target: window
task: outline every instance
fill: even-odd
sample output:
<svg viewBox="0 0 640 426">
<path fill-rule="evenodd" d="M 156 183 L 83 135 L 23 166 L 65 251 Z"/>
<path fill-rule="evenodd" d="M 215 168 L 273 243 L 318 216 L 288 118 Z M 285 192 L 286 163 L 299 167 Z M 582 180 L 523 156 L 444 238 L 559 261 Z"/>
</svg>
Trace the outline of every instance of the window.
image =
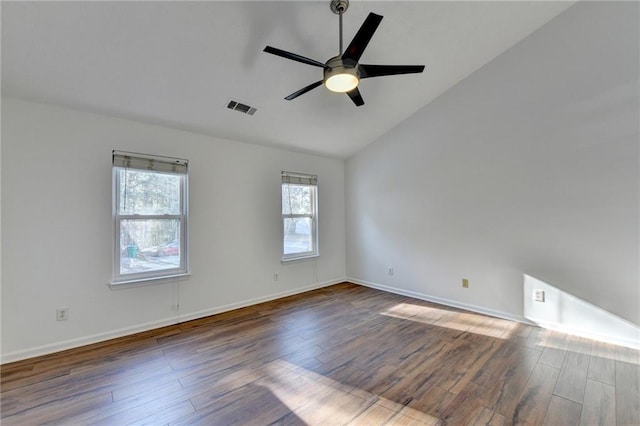
<svg viewBox="0 0 640 426">
<path fill-rule="evenodd" d="M 282 208 L 283 230 L 283 246 L 282 261 L 318 256 L 317 225 L 317 176 L 296 173 L 282 172 Z"/>
<path fill-rule="evenodd" d="M 188 173 L 188 160 L 113 151 L 113 206 L 114 228 L 114 265 L 113 284 L 117 284 L 178 276 L 188 273 L 187 239 Z"/>
</svg>

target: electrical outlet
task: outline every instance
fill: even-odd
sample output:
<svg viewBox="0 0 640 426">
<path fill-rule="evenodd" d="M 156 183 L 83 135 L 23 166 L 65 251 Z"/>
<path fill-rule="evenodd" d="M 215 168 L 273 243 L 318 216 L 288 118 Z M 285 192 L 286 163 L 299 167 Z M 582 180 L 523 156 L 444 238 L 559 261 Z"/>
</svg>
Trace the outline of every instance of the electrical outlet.
<svg viewBox="0 0 640 426">
<path fill-rule="evenodd" d="M 465 288 L 469 288 L 469 280 L 465 278 L 463 278 L 462 281 L 462 287 Z"/>
<path fill-rule="evenodd" d="M 63 308 L 58 308 L 56 311 L 56 320 L 59 321 L 64 321 L 68 320 L 69 313 L 69 309 L 65 307 Z"/>
<path fill-rule="evenodd" d="M 544 290 L 534 290 L 534 301 L 539 302 L 545 302 L 545 294 Z"/>
<path fill-rule="evenodd" d="M 394 275 L 394 271 L 393 267 L 389 267 L 388 270 L 388 274 L 389 276 L 393 276 Z"/>
</svg>

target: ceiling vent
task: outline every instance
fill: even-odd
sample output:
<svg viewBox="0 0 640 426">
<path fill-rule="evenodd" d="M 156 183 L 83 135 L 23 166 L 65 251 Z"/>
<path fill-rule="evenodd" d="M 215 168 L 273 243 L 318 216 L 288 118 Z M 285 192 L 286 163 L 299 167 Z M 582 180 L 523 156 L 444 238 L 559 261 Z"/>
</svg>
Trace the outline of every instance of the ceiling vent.
<svg viewBox="0 0 640 426">
<path fill-rule="evenodd" d="M 253 107 L 250 106 L 236 101 L 230 100 L 227 104 L 227 108 L 244 113 L 244 114 L 253 115 L 257 110 L 257 108 Z"/>
</svg>

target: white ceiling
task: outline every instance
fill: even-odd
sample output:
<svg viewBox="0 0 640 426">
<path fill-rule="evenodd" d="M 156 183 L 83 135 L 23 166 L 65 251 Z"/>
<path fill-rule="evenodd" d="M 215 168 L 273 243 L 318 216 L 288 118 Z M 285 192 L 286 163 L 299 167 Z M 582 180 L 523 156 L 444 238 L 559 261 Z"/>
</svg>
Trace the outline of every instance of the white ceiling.
<svg viewBox="0 0 640 426">
<path fill-rule="evenodd" d="M 322 86 L 290 102 L 283 97 L 323 77 L 321 69 L 261 52 L 267 44 L 324 62 L 338 53 L 338 17 L 331 12 L 328 1 L 266 2 L 2 2 L 2 95 L 65 106 L 184 129 L 230 139 L 344 158 L 353 154 L 566 9 L 574 2 L 511 2 L 353 1 L 344 17 L 345 47 L 370 11 L 385 16 L 360 61 L 366 64 L 425 64 L 425 73 L 364 79 L 359 86 L 366 105 L 356 108 L 346 95 L 330 93 Z M 230 98 L 259 108 L 252 117 L 225 108 Z"/>
</svg>

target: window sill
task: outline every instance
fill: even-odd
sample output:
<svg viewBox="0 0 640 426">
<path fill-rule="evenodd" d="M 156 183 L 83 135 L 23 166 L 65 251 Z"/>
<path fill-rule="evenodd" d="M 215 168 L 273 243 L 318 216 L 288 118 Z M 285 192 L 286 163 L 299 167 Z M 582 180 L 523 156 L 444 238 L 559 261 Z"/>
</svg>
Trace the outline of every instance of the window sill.
<svg viewBox="0 0 640 426">
<path fill-rule="evenodd" d="M 290 263 L 294 262 L 311 260 L 315 259 L 319 257 L 319 254 L 311 254 L 313 255 L 308 255 L 296 257 L 282 258 L 281 259 L 281 263 Z"/>
<path fill-rule="evenodd" d="M 115 281 L 108 283 L 109 287 L 113 290 L 119 290 L 129 288 L 139 287 L 144 286 L 164 284 L 173 283 L 184 280 L 190 276 L 190 273 L 181 273 L 173 275 L 158 277 L 141 278 L 121 281 Z"/>
</svg>

